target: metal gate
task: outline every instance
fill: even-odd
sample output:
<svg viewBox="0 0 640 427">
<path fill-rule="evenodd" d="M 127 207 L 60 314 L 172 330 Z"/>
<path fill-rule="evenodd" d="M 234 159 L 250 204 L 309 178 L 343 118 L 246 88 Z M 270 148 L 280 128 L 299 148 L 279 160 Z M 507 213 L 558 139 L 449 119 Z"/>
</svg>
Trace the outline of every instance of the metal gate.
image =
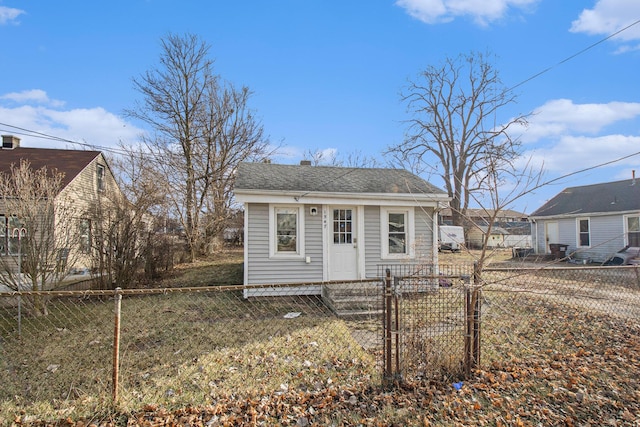
<svg viewBox="0 0 640 427">
<path fill-rule="evenodd" d="M 480 362 L 480 288 L 474 284 L 474 265 L 441 266 L 405 264 L 385 267 L 383 293 L 383 366 L 385 383 L 426 379 L 454 379 L 469 375 L 472 369 Z"/>
</svg>

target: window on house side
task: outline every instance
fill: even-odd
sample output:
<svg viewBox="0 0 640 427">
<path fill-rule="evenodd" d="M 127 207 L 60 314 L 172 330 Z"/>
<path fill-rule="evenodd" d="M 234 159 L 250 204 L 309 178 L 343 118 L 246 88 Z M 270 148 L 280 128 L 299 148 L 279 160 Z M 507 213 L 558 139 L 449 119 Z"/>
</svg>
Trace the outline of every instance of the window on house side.
<svg viewBox="0 0 640 427">
<path fill-rule="evenodd" d="M 0 215 L 0 255 L 6 255 L 7 251 L 7 225 L 6 218 L 4 215 Z"/>
<path fill-rule="evenodd" d="M 298 212 L 296 209 L 276 208 L 276 253 L 298 253 L 298 241 L 297 237 L 298 221 Z"/>
<path fill-rule="evenodd" d="M 388 214 L 388 228 L 389 250 L 389 254 L 406 254 L 407 252 L 406 213 L 396 213 L 392 212 Z"/>
<path fill-rule="evenodd" d="M 104 179 L 105 175 L 105 167 L 102 165 L 98 164 L 97 167 L 97 185 L 98 191 L 104 191 L 105 187 Z"/>
<path fill-rule="evenodd" d="M 86 254 L 91 253 L 91 221 L 88 219 L 80 219 L 79 228 L 79 237 L 80 249 L 81 253 Z"/>
<path fill-rule="evenodd" d="M 411 258 L 415 256 L 415 251 L 413 246 L 415 241 L 414 214 L 413 208 L 409 207 L 380 207 L 380 214 L 381 248 L 381 255 L 383 259 L 398 259 Z"/>
<path fill-rule="evenodd" d="M 16 216 L 9 216 L 7 219 L 8 253 L 11 255 L 17 255 L 21 252 L 24 252 L 24 248 L 22 246 L 22 239 L 24 236 L 24 231 L 22 223 Z"/>
<path fill-rule="evenodd" d="M 579 247 L 590 247 L 590 223 L 589 219 L 578 219 Z"/>
<path fill-rule="evenodd" d="M 640 247 L 640 216 L 628 216 L 627 219 L 627 245 L 634 247 Z"/>
</svg>

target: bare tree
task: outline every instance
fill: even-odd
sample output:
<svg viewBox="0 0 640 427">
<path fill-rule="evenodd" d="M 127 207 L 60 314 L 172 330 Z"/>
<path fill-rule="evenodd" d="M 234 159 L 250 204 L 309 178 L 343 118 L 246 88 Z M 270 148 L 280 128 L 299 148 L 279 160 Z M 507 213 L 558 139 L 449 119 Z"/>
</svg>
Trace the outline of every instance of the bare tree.
<svg viewBox="0 0 640 427">
<path fill-rule="evenodd" d="M 0 192 L 4 209 L 10 216 L 1 219 L 6 222 L 6 233 L 2 239 L 1 249 L 4 256 L 0 256 L 0 283 L 14 291 L 23 290 L 35 291 L 56 289 L 80 255 L 77 249 L 79 244 L 78 221 L 78 211 L 70 196 L 63 191 L 63 174 L 44 168 L 33 170 L 28 161 L 22 161 L 19 166 L 12 165 L 10 171 L 0 174 Z M 47 301 L 44 296 L 34 295 L 23 299 L 26 309 L 32 316 L 47 315 Z M 5 224 L 0 224 L 4 228 Z"/>
<path fill-rule="evenodd" d="M 245 161 L 262 161 L 268 158 L 276 148 L 271 147 L 265 137 L 262 125 L 248 105 L 251 92 L 246 86 L 238 89 L 229 83 L 222 83 L 218 80 L 209 82 L 206 92 L 205 102 L 199 124 L 203 130 L 199 150 L 203 155 L 198 157 L 203 162 L 198 166 L 202 173 L 199 178 L 207 212 L 205 226 L 205 252 L 210 253 L 221 248 L 224 241 L 223 232 L 232 216 L 232 193 L 235 181 L 235 171 L 239 163 Z"/>
<path fill-rule="evenodd" d="M 379 167 L 379 163 L 376 159 L 357 150 L 350 153 L 344 158 L 338 154 L 337 150 L 332 149 L 326 150 L 317 149 L 313 150 L 310 149 L 304 152 L 304 157 L 310 161 L 312 165 L 355 167 L 364 168 L 372 168 Z"/>
<path fill-rule="evenodd" d="M 404 142 L 388 149 L 389 154 L 419 173 L 427 171 L 441 177 L 451 200 L 451 205 L 454 225 L 463 225 L 463 217 L 468 207 L 471 194 L 486 189 L 488 177 L 512 170 L 512 163 L 520 153 L 519 141 L 510 137 L 507 131 L 512 124 L 526 124 L 526 115 L 520 115 L 503 124 L 496 124 L 496 116 L 502 108 L 516 101 L 516 96 L 502 85 L 497 71 L 482 53 L 473 53 L 455 58 L 447 58 L 442 66 L 429 66 L 421 73 L 416 81 L 412 81 L 401 96 L 412 116 Z"/>
<path fill-rule="evenodd" d="M 173 181 L 179 179 L 181 186 L 179 194 L 183 194 L 179 211 L 183 220 L 192 259 L 194 258 L 198 239 L 199 218 L 198 193 L 196 186 L 197 173 L 194 166 L 195 145 L 201 136 L 197 123 L 208 84 L 215 77 L 212 72 L 212 61 L 208 59 L 209 47 L 193 35 L 183 36 L 170 35 L 162 40 L 162 53 L 160 59 L 160 67 L 147 72 L 138 79 L 134 79 L 134 87 L 143 95 L 143 102 L 135 109 L 127 111 L 130 116 L 141 120 L 152 126 L 159 136 L 154 142 L 162 162 L 167 162 L 172 166 L 173 172 L 179 171 L 181 177 L 169 172 L 164 178 Z"/>
<path fill-rule="evenodd" d="M 102 281 L 102 287 L 113 287 L 128 288 L 136 285 L 137 280 L 147 268 L 150 261 L 154 256 L 154 250 L 160 245 L 155 245 L 156 240 L 160 237 L 153 232 L 154 215 L 165 200 L 164 188 L 149 165 L 146 153 L 132 147 L 121 146 L 122 155 L 114 159 L 113 166 L 118 172 L 120 193 L 113 193 L 109 199 L 105 197 L 97 200 L 90 210 L 93 216 L 95 227 L 92 234 L 95 259 L 94 262 L 101 273 L 96 280 Z"/>
<path fill-rule="evenodd" d="M 183 225 L 189 249 L 189 259 L 192 260 L 205 248 L 217 245 L 228 209 L 235 168 L 240 161 L 252 158 L 261 159 L 267 157 L 268 144 L 263 136 L 262 126 L 247 105 L 251 92 L 245 87 L 239 90 L 226 83 L 220 83 L 221 78 L 213 73 L 212 60 L 208 58 L 210 47 L 194 35 L 177 36 L 170 35 L 163 40 L 159 67 L 134 80 L 134 87 L 143 95 L 143 102 L 127 112 L 132 117 L 142 120 L 154 128 L 156 137 L 145 139 L 150 161 L 154 168 L 159 182 L 164 182 L 167 199 Z"/>
</svg>

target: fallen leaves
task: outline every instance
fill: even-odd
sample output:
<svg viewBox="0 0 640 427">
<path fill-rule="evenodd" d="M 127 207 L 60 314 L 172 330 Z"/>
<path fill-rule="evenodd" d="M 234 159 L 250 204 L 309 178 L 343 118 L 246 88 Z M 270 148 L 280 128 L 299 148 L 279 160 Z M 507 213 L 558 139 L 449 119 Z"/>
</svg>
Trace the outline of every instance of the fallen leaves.
<svg viewBox="0 0 640 427">
<path fill-rule="evenodd" d="M 148 404 L 138 411 L 111 415 L 94 424 L 102 426 L 125 425 L 129 426 L 180 425 L 216 427 L 221 426 L 395 426 L 593 426 L 597 425 L 640 426 L 640 324 L 634 321 L 598 317 L 587 313 L 574 313 L 570 316 L 542 316 L 532 325 L 530 336 L 523 336 L 529 346 L 540 350 L 527 353 L 511 352 L 475 371 L 472 377 L 457 383 L 428 381 L 403 382 L 395 389 L 385 390 L 353 373 L 354 368 L 362 369 L 356 361 L 333 358 L 325 364 L 316 366 L 302 353 L 298 361 L 289 363 L 299 367 L 290 378 L 278 382 L 276 387 L 250 392 L 223 392 L 212 394 L 210 405 L 169 409 L 155 404 Z M 35 425 L 86 426 L 90 421 L 65 419 L 54 422 L 35 422 L 18 417 L 14 420 L 13 425 Z M 281 361 L 266 351 L 261 360 L 273 364 Z"/>
</svg>

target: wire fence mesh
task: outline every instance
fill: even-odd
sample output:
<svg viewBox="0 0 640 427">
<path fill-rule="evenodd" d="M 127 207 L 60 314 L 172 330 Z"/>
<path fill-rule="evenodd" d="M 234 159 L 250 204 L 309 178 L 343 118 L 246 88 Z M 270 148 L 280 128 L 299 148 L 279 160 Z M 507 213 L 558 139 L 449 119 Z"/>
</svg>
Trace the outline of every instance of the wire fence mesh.
<svg viewBox="0 0 640 427">
<path fill-rule="evenodd" d="M 295 295 L 294 287 L 273 285 L 268 288 L 270 296 L 244 298 L 242 286 L 168 289 L 121 290 L 118 405 L 121 410 L 134 410 L 151 404 L 173 407 L 211 403 L 230 395 L 253 396 L 296 389 L 301 391 L 314 390 L 333 384 L 378 383 L 380 374 L 376 366 L 375 345 L 380 326 L 375 320 L 380 315 L 371 311 L 360 317 L 336 315 L 320 295 Z M 114 358 L 114 311 L 116 295 L 114 291 L 79 291 L 2 294 L 0 300 L 0 413 L 24 412 L 63 418 L 70 414 L 92 414 L 112 407 Z M 20 312 L 20 301 L 35 296 L 47 298 L 48 314 L 34 318 Z M 378 291 L 370 292 L 371 304 L 377 306 Z M 343 288 L 367 285 L 344 283 Z"/>
<path fill-rule="evenodd" d="M 131 411 L 150 405 L 173 407 L 213 403 L 227 397 L 257 396 L 296 390 L 310 393 L 339 383 L 353 389 L 379 386 L 390 372 L 396 381 L 457 380 L 464 372 L 474 331 L 469 322 L 478 327 L 476 361 L 485 366 L 517 354 L 522 357 L 549 353 L 564 337 L 553 336 L 554 322 L 574 322 L 584 315 L 637 320 L 640 313 L 640 274 L 637 266 L 601 267 L 529 265 L 515 263 L 499 268 L 485 268 L 475 277 L 473 264 L 379 266 L 379 277 L 371 281 L 327 284 L 269 285 L 264 296 L 245 298 L 246 288 L 239 286 L 163 289 L 130 289 L 119 291 L 122 296 L 120 318 L 118 410 Z M 0 293 L 0 414 L 26 413 L 36 417 L 60 418 L 112 411 L 116 292 L 106 291 Z M 26 311 L 26 299 L 35 297 L 47 299 L 47 314 L 35 317 Z M 296 295 L 295 288 L 320 288 L 318 295 Z M 470 306 L 469 291 L 476 291 L 478 307 Z M 385 288 L 387 273 L 391 278 L 391 294 Z"/>
</svg>

